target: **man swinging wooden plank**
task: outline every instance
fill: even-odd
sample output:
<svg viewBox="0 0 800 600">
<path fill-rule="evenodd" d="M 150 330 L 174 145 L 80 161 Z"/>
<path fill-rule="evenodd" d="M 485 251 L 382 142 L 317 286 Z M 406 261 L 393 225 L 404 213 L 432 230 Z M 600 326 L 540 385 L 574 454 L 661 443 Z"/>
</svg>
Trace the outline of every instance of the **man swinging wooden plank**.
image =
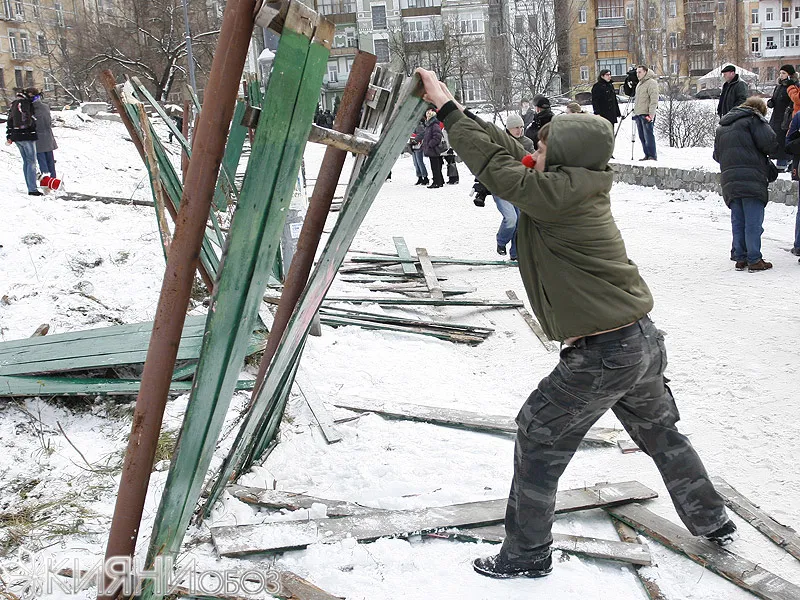
<svg viewBox="0 0 800 600">
<path fill-rule="evenodd" d="M 497 578 L 545 576 L 552 571 L 551 548 L 557 483 L 587 431 L 610 408 L 639 447 L 656 461 L 679 516 L 691 533 L 724 545 L 733 541 L 736 529 L 688 438 L 675 428 L 680 415 L 663 374 L 667 364 L 663 336 L 648 317 L 654 301 L 635 264 L 628 259 L 624 243 L 611 213 L 609 195 L 614 175 L 608 164 L 614 145 L 613 128 L 607 120 L 583 115 L 560 115 L 540 131 L 538 148 L 531 161 L 517 141 L 493 125 L 485 123 L 458 104 L 433 72 L 417 69 L 425 87 L 425 99 L 435 105 L 454 149 L 481 183 L 520 209 L 518 232 L 519 269 L 534 312 L 548 338 L 565 343 L 557 367 L 528 398 L 517 417 L 514 475 L 505 516 L 506 537 L 498 555 L 474 560 L 474 569 L 480 574 Z"/>
</svg>

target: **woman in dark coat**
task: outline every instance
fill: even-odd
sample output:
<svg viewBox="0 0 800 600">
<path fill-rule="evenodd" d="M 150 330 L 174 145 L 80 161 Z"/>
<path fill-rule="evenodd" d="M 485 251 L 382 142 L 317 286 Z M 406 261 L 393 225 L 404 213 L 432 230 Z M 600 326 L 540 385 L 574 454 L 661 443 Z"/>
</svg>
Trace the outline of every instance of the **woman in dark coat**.
<svg viewBox="0 0 800 600">
<path fill-rule="evenodd" d="M 436 109 L 429 109 L 426 114 L 427 119 L 425 125 L 423 140 L 423 152 L 425 156 L 429 158 L 432 175 L 432 183 L 428 187 L 429 189 L 440 188 L 444 186 L 444 181 L 442 173 L 443 161 L 439 146 L 443 138 L 443 134 L 440 121 L 436 117 Z"/>
<path fill-rule="evenodd" d="M 53 178 L 57 177 L 55 166 L 54 151 L 58 147 L 53 134 L 52 127 L 50 107 L 42 101 L 42 93 L 36 88 L 28 88 L 26 92 L 32 100 L 36 125 L 37 140 L 36 144 L 37 160 L 40 172 L 43 174 L 48 174 Z"/>
<path fill-rule="evenodd" d="M 777 84 L 767 105 L 773 109 L 769 123 L 776 135 L 778 143 L 778 149 L 770 157 L 776 159 L 778 168 L 785 168 L 789 163 L 791 157 L 784 151 L 785 137 L 791 121 L 791 113 L 787 115 L 787 109 L 794 106 L 787 90 L 790 85 L 796 85 L 796 70 L 791 64 L 781 66 Z"/>
<path fill-rule="evenodd" d="M 597 81 L 593 86 L 591 91 L 592 97 L 592 103 L 594 114 L 598 115 L 603 117 L 613 124 L 616 124 L 621 114 L 616 93 L 612 83 L 611 71 L 607 69 L 601 70 Z"/>
<path fill-rule="evenodd" d="M 776 151 L 776 135 L 765 118 L 767 107 L 761 98 L 751 97 L 742 105 L 734 108 L 722 117 L 716 131 L 713 158 L 720 164 L 723 199 L 731 211 L 733 246 L 733 256 L 736 270 L 761 271 L 772 269 L 772 264 L 763 260 L 761 253 L 761 237 L 763 230 L 764 209 L 768 199 L 768 188 L 770 170 L 775 170 L 768 157 Z"/>
</svg>

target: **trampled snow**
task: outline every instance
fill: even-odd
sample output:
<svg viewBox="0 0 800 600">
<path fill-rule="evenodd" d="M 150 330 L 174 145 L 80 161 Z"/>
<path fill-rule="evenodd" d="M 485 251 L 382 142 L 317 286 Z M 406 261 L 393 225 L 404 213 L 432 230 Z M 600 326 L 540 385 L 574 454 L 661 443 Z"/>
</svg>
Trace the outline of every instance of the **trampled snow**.
<svg viewBox="0 0 800 600">
<path fill-rule="evenodd" d="M 729 213 L 718 194 L 667 191 L 617 184 L 612 192 L 612 208 L 631 255 L 655 296 L 654 322 L 666 332 L 670 363 L 667 373 L 681 412 L 680 429 L 689 435 L 712 475 L 722 477 L 782 523 L 800 526 L 800 473 L 797 468 L 797 356 L 800 265 L 790 253 L 796 209 L 772 203 L 767 206 L 762 252 L 776 267 L 765 273 L 736 272 L 730 259 Z M 0 340 L 27 338 L 41 323 L 50 323 L 50 334 L 153 319 L 165 265 L 152 208 L 27 197 L 16 147 L 1 147 L 0 294 Z M 290 491 L 386 509 L 411 509 L 506 497 L 511 480 L 513 439 L 367 415 L 337 425 L 344 440 L 328 446 L 299 395 L 292 396 L 277 446 L 265 463 L 240 479 L 243 485 Z M 484 343 L 473 347 L 405 334 L 323 326 L 323 337 L 309 339 L 301 365 L 336 419 L 356 416 L 331 404 L 337 400 L 370 398 L 512 416 L 555 362 L 514 309 L 420 308 L 384 312 L 476 324 L 496 329 Z M 347 539 L 269 558 L 219 559 L 210 543 L 208 527 L 321 516 L 319 507 L 293 515 L 258 511 L 227 494 L 205 526 L 190 529 L 181 561 L 209 569 L 288 568 L 333 594 L 353 599 L 634 599 L 646 598 L 629 566 L 557 553 L 554 574 L 541 580 L 494 581 L 474 574 L 470 560 L 496 551 L 497 546 L 427 538 L 385 539 L 366 545 Z M 4 400 L 0 409 L 0 517 L 34 505 L 50 520 L 20 531 L 22 544 L 60 559 L 71 555 L 96 560 L 103 555 L 119 477 L 117 469 L 130 427 L 130 401 L 66 399 L 57 404 L 31 398 L 21 403 Z M 354 251 L 393 252 L 392 236 L 404 236 L 410 251 L 423 246 L 432 255 L 496 260 L 494 235 L 501 217 L 490 201 L 484 208 L 474 207 L 468 194 L 472 179 L 460 163 L 461 183 L 435 191 L 416 186 L 411 158 L 401 156 L 352 245 Z M 56 127 L 58 169 L 68 191 L 149 200 L 147 173 L 120 123 L 67 121 L 74 128 Z M 623 454 L 615 447 L 580 448 L 561 480 L 560 489 L 635 479 L 657 491 L 661 497 L 645 504 L 661 516 L 680 523 L 653 463 L 643 453 Z M 750 594 L 652 540 L 646 540 L 656 563 L 643 571 L 656 578 L 668 598 L 745 600 Z M 504 299 L 506 289 L 526 297 L 516 268 L 492 266 L 436 266 L 436 273 L 450 285 L 475 287 L 474 297 Z M 736 516 L 742 537 L 731 550 L 800 585 L 800 564 Z M 559 516 L 554 527 L 560 532 L 616 540 L 616 533 L 602 510 Z M 153 474 L 138 547 L 144 555 L 166 471 Z M 659 145 L 660 166 L 682 166 L 679 156 L 714 168 L 709 149 L 669 150 Z M 169 402 L 164 429 L 178 430 L 188 397 Z M 335 281 L 335 295 L 368 295 L 364 285 Z M 325 149 L 308 147 L 305 168 L 312 179 Z M 10 545 L 6 536 L 0 543 L 0 564 L 11 564 Z M 228 418 L 242 410 L 248 395 L 238 393 Z M 597 425 L 620 427 L 609 413 Z M 217 465 L 231 441 L 228 437 L 214 460 Z"/>
</svg>

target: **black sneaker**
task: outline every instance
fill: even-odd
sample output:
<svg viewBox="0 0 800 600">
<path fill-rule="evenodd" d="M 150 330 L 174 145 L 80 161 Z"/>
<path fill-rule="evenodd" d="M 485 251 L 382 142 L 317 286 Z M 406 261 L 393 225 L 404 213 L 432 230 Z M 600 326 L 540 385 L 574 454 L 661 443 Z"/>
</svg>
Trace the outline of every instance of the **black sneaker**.
<svg viewBox="0 0 800 600">
<path fill-rule="evenodd" d="M 28 195 L 33 196 L 40 196 L 44 195 L 43 193 L 37 190 L 36 191 L 32 191 L 28 192 Z"/>
<path fill-rule="evenodd" d="M 800 248 L 797 248 L 793 247 L 790 251 L 792 255 L 796 256 L 800 256 Z"/>
<path fill-rule="evenodd" d="M 721 547 L 727 546 L 739 538 L 736 525 L 729 519 L 723 526 L 707 535 L 703 536 L 706 539 L 716 544 Z"/>
<path fill-rule="evenodd" d="M 473 567 L 476 572 L 484 576 L 501 579 L 520 577 L 537 578 L 547 576 L 552 570 L 552 558 L 549 550 L 547 555 L 533 561 L 521 563 L 508 561 L 500 554 L 484 558 L 478 558 L 473 561 Z"/>
<path fill-rule="evenodd" d="M 507 251 L 505 246 L 497 245 L 497 252 L 499 255 L 503 255 L 503 256 L 507 254 Z"/>
</svg>

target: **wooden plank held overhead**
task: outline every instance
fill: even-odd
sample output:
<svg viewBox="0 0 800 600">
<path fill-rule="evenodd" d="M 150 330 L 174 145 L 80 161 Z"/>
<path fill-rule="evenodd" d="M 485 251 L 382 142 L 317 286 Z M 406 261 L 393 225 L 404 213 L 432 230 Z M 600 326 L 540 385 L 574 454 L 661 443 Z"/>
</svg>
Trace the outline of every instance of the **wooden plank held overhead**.
<svg viewBox="0 0 800 600">
<path fill-rule="evenodd" d="M 150 567 L 157 556 L 176 556 L 200 494 L 233 393 L 233 387 L 243 363 L 247 331 L 254 326 L 277 250 L 315 108 L 333 34 L 333 25 L 296 0 L 290 6 L 264 100 L 264 112 L 272 118 L 261 119 L 258 125 L 243 187 L 231 228 L 208 319 L 194 385 L 164 491 L 155 521 L 146 563 Z"/>
<path fill-rule="evenodd" d="M 347 200 L 325 248 L 291 319 L 269 368 L 268 373 L 247 415 L 204 508 L 206 514 L 228 482 L 252 464 L 258 449 L 268 444 L 270 440 L 256 439 L 265 421 L 273 419 L 276 406 L 281 414 L 280 399 L 297 361 L 312 320 L 332 282 L 363 219 L 407 140 L 408 131 L 421 116 L 427 104 L 422 100 L 420 79 L 416 77 L 408 83 L 405 100 L 401 102 L 393 120 L 366 161 L 354 185 L 349 189 Z"/>
</svg>

